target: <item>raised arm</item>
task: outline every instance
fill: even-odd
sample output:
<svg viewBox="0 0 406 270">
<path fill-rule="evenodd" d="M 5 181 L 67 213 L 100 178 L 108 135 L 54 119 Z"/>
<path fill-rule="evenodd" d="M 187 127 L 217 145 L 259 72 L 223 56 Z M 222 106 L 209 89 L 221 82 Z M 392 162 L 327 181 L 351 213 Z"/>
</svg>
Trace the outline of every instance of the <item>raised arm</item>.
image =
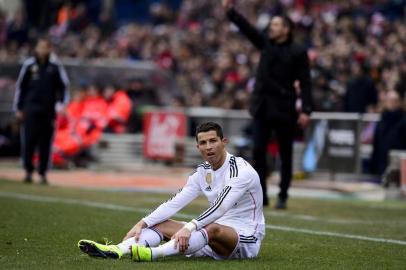
<svg viewBox="0 0 406 270">
<path fill-rule="evenodd" d="M 236 11 L 232 2 L 232 0 L 222 0 L 222 4 L 224 9 L 225 9 L 228 19 L 236 25 L 239 29 L 242 34 L 246 36 L 255 47 L 259 49 L 262 49 L 265 43 L 265 41 L 266 37 L 257 29 L 253 26 L 240 14 Z"/>
</svg>

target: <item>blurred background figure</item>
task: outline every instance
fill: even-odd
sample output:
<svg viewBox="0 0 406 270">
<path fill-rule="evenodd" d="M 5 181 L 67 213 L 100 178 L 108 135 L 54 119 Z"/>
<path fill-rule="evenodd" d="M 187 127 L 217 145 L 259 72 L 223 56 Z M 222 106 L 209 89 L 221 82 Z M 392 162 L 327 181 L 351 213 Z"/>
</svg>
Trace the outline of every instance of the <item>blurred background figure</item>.
<svg viewBox="0 0 406 270">
<path fill-rule="evenodd" d="M 51 52 L 51 44 L 47 39 L 42 38 L 37 41 L 34 56 L 27 59 L 23 64 L 16 85 L 15 98 L 14 103 L 17 121 L 22 122 L 21 136 L 22 142 L 22 156 L 24 168 L 26 172 L 24 182 L 28 183 L 32 183 L 32 174 L 34 170 L 33 159 L 35 151 L 38 147 L 39 157 L 39 161 L 38 172 L 41 178 L 41 183 L 46 185 L 47 181 L 46 175 L 49 165 L 49 159 L 54 131 L 55 109 L 58 102 L 59 110 L 62 110 L 60 103 L 67 104 L 69 96 L 69 81 L 66 73 L 62 65 Z"/>
<path fill-rule="evenodd" d="M 105 131 L 109 132 L 118 133 L 123 133 L 126 131 L 126 127 L 131 111 L 132 106 L 131 101 L 127 95 L 124 91 L 120 89 L 116 90 L 112 85 L 107 85 L 104 89 L 103 95 L 108 104 L 107 111 L 107 126 Z"/>
<path fill-rule="evenodd" d="M 17 66 L 34 51 L 35 40 L 44 35 L 48 35 L 55 51 L 65 63 L 75 90 L 82 80 L 90 81 L 104 89 L 107 84 L 114 84 L 116 90 L 123 89 L 131 100 L 131 114 L 123 129 L 129 133 L 141 133 L 143 126 L 143 114 L 150 106 L 157 107 L 170 106 L 174 97 L 182 99 L 185 110 L 195 107 L 212 107 L 226 109 L 247 110 L 250 106 L 256 83 L 255 77 L 261 58 L 261 52 L 252 45 L 224 15 L 218 0 L 145 0 L 141 1 L 121 0 L 86 0 L 58 1 L 17 0 L 13 1 L 0 1 L 0 133 L 4 138 L 2 155 L 8 156 L 19 151 L 13 123 L 10 124 L 13 113 L 5 104 L 10 104 L 14 93 L 12 89 L 16 79 Z M 383 112 L 386 89 L 396 89 L 402 96 L 405 91 L 406 65 L 405 51 L 406 45 L 405 0 L 389 1 L 280 1 L 237 1 L 239 11 L 255 29 L 262 32 L 276 14 L 288 14 L 295 26 L 294 40 L 307 49 L 309 58 L 314 111 L 331 112 Z M 76 127 L 74 131 L 85 136 L 84 141 L 89 143 L 88 136 L 102 132 L 109 123 L 105 114 L 96 129 L 95 121 L 84 121 L 89 115 L 89 110 L 84 110 L 91 102 L 86 97 L 81 104 L 78 123 L 85 124 L 83 129 Z M 375 122 L 368 124 L 367 137 L 361 141 L 365 144 L 371 143 Z M 247 159 L 251 158 L 252 153 L 248 151 Z M 189 126 L 193 135 L 193 125 Z M 93 145 L 99 141 L 91 140 Z"/>
<path fill-rule="evenodd" d="M 406 115 L 401 101 L 402 101 L 400 94 L 397 91 L 391 90 L 386 93 L 384 110 L 381 114 L 381 118 L 376 127 L 373 140 L 373 150 L 370 167 L 372 173 L 382 176 L 388 164 L 388 157 L 389 151 L 395 149 L 402 150 L 406 150 Z"/>
<path fill-rule="evenodd" d="M 354 60 L 351 65 L 351 74 L 346 86 L 346 93 L 344 99 L 345 112 L 363 113 L 370 112 L 370 113 L 374 112 L 377 102 L 377 92 L 373 81 L 370 77 L 365 71 L 361 64 Z"/>
<path fill-rule="evenodd" d="M 292 171 L 293 145 L 297 126 L 306 127 L 310 120 L 310 114 L 312 110 L 312 104 L 309 62 L 306 49 L 298 44 L 293 43 L 293 23 L 289 17 L 281 15 L 277 15 L 272 18 L 268 27 L 262 33 L 253 26 L 241 15 L 237 12 L 231 0 L 222 0 L 223 6 L 229 19 L 238 27 L 241 32 L 261 53 L 260 59 L 256 74 L 256 82 L 252 93 L 249 111 L 253 119 L 253 165 L 260 177 L 263 194 L 263 204 L 268 206 L 267 185 L 267 177 L 269 173 L 267 162 L 267 148 L 272 131 L 275 132 L 278 143 L 281 162 L 281 170 L 280 191 L 275 205 L 275 209 L 283 209 L 287 208 L 288 191 L 292 177 Z M 294 84 L 296 80 L 300 83 L 301 103 L 301 110 L 297 112 L 296 104 L 297 94 Z M 230 95 L 229 100 L 233 100 Z"/>
</svg>

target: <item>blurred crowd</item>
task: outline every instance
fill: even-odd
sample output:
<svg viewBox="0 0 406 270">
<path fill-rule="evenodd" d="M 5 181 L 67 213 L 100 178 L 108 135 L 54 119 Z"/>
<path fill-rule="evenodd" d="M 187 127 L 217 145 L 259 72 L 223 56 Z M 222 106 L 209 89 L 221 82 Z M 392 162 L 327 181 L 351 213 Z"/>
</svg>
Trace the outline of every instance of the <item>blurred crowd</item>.
<svg viewBox="0 0 406 270">
<path fill-rule="evenodd" d="M 142 81 L 134 81 L 126 91 L 127 95 L 132 102 L 130 121 L 134 126 L 125 129 L 134 132 L 140 131 L 138 105 L 168 105 L 181 107 L 208 106 L 229 109 L 247 109 L 250 95 L 253 89 L 255 69 L 259 60 L 259 53 L 226 18 L 219 0 L 113 1 L 107 9 L 100 0 L 77 1 L 44 1 L 33 6 L 34 1 L 22 1 L 24 5 L 13 14 L 8 15 L 0 9 L 0 62 L 22 60 L 32 52 L 33 41 L 39 36 L 45 34 L 51 38 L 57 56 L 79 59 L 120 59 L 152 61 L 160 68 L 173 74 L 179 91 L 173 98 L 172 104 L 162 104 L 154 91 L 144 87 Z M 393 121 L 404 122 L 406 82 L 406 0 L 352 0 L 348 1 L 296 0 L 236 0 L 236 8 L 259 29 L 265 30 L 272 15 L 287 13 L 295 23 L 295 39 L 307 47 L 310 60 L 314 106 L 314 111 L 341 112 L 373 112 L 382 113 L 382 119 L 373 136 L 389 142 L 392 135 L 386 133 L 387 125 L 394 126 Z M 381 149 L 385 153 L 394 146 L 389 145 Z M 115 88 L 124 88 L 122 84 Z M 80 90 L 75 96 L 81 96 Z"/>
<path fill-rule="evenodd" d="M 71 101 L 65 110 L 59 113 L 57 118 L 56 125 L 55 136 L 52 149 L 52 156 L 53 164 L 59 166 L 63 165 L 74 156 L 77 160 L 88 153 L 87 150 L 93 145 L 98 142 L 103 132 L 123 133 L 127 131 L 127 122 L 131 113 L 132 103 L 125 91 L 119 89 L 115 89 L 113 85 L 106 85 L 102 88 L 93 84 L 89 84 L 75 91 Z"/>
<path fill-rule="evenodd" d="M 249 44 L 225 18 L 224 13 L 219 2 L 215 0 L 183 0 L 176 10 L 172 1 L 150 1 L 148 19 L 138 23 L 137 17 L 123 22 L 123 3 L 132 1 L 118 1 L 109 9 L 95 8 L 95 1 L 63 1 L 52 9 L 47 21 L 35 29 L 31 28 L 24 8 L 19 9 L 13 16 L 7 17 L 0 10 L 0 61 L 9 61 L 14 58 L 22 58 L 31 51 L 31 40 L 42 31 L 50 36 L 55 46 L 56 53 L 62 57 L 87 58 L 119 58 L 154 61 L 161 68 L 173 72 L 180 90 L 180 98 L 186 106 L 210 106 L 231 109 L 245 109 L 254 83 L 253 75 L 260 54 Z M 314 104 L 317 111 L 375 112 L 381 110 L 387 91 L 396 90 L 403 99 L 406 85 L 406 43 L 405 0 L 361 0 L 339 1 L 295 0 L 249 0 L 236 2 L 238 10 L 260 29 L 266 27 L 271 15 L 283 12 L 289 14 L 296 24 L 296 39 L 307 46 L 311 60 Z"/>
</svg>

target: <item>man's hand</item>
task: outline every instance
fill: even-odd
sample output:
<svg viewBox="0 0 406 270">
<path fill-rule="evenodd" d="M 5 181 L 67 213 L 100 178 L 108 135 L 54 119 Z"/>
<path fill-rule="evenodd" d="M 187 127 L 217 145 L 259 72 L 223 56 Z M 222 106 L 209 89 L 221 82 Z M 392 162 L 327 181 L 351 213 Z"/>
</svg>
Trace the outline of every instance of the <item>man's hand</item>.
<svg viewBox="0 0 406 270">
<path fill-rule="evenodd" d="M 223 8 L 227 11 L 231 9 L 232 7 L 233 9 L 234 3 L 233 5 L 233 0 L 222 0 L 222 4 Z"/>
<path fill-rule="evenodd" d="M 299 125 L 303 128 L 306 128 L 310 121 L 310 116 L 308 114 L 304 113 L 300 113 L 299 116 L 298 121 L 297 121 Z"/>
<path fill-rule="evenodd" d="M 142 220 L 141 219 L 138 223 L 133 226 L 133 227 L 127 234 L 123 239 L 123 241 L 124 241 L 132 237 L 134 237 L 136 242 L 138 242 L 142 229 L 147 228 L 147 224 Z"/>
<path fill-rule="evenodd" d="M 179 249 L 180 253 L 184 253 L 187 249 L 189 245 L 189 240 L 191 236 L 191 232 L 186 228 L 181 228 L 177 233 L 173 235 L 171 239 L 172 239 L 175 241 L 174 246 L 175 250 L 179 245 Z"/>
<path fill-rule="evenodd" d="M 18 110 L 19 111 L 16 111 L 15 115 L 18 122 L 22 122 L 24 119 L 24 113 L 22 111 Z"/>
<path fill-rule="evenodd" d="M 66 108 L 64 104 L 59 102 L 55 105 L 56 112 L 61 115 L 66 115 L 67 111 L 66 113 Z"/>
</svg>

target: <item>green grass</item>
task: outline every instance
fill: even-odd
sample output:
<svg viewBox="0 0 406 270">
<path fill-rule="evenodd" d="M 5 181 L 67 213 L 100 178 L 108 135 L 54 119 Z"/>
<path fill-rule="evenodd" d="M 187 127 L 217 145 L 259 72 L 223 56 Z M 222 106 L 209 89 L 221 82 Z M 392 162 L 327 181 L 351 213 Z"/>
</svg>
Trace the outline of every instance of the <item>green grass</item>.
<svg viewBox="0 0 406 270">
<path fill-rule="evenodd" d="M 118 261 L 98 259 L 94 259 L 82 254 L 76 245 L 78 240 L 85 238 L 99 240 L 105 237 L 116 242 L 120 241 L 130 227 L 145 214 L 135 209 L 153 209 L 159 202 L 169 197 L 164 194 L 155 194 L 100 191 L 29 185 L 2 180 L 0 186 L 0 269 L 163 269 L 167 270 L 176 269 L 343 269 L 406 269 L 406 245 L 376 242 L 361 240 L 268 229 L 259 257 L 252 260 L 214 261 L 210 259 L 189 259 L 182 257 L 175 257 L 152 263 L 135 263 L 126 258 Z M 276 212 L 272 209 L 265 209 L 267 224 L 286 227 L 406 241 L 406 203 L 394 201 L 384 202 L 365 202 L 350 200 L 340 200 L 290 199 L 289 210 L 285 212 Z M 131 207 L 130 211 L 111 210 L 82 204 L 87 201 Z M 200 199 L 182 211 L 183 214 L 196 215 L 205 208 L 205 199 Z M 15 198 L 21 194 L 57 198 L 61 201 L 42 202 L 35 199 L 40 197 Z"/>
</svg>

